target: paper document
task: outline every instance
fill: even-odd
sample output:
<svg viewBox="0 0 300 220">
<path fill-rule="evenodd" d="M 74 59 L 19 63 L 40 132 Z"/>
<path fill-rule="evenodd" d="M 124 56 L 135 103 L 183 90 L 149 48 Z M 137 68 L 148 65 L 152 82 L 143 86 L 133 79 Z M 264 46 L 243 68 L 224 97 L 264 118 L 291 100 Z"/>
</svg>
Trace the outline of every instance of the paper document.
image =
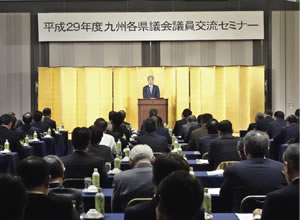
<svg viewBox="0 0 300 220">
<path fill-rule="evenodd" d="M 207 174 L 209 176 L 223 176 L 224 170 L 216 170 L 212 171 L 208 171 Z"/>
<path fill-rule="evenodd" d="M 218 196 L 220 193 L 220 188 L 208 188 L 208 193 L 213 196 L 213 195 Z"/>
<path fill-rule="evenodd" d="M 253 214 L 251 213 L 235 213 L 239 220 L 253 220 Z"/>
<path fill-rule="evenodd" d="M 198 164 L 209 164 L 208 160 L 202 159 L 197 159 L 196 162 Z"/>
</svg>

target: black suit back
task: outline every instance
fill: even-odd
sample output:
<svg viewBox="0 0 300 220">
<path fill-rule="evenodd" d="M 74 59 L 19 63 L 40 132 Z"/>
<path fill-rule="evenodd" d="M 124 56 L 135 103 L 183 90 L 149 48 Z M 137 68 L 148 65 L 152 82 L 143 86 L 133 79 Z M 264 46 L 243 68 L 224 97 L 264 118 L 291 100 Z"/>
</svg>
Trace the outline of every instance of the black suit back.
<svg viewBox="0 0 300 220">
<path fill-rule="evenodd" d="M 111 148 L 103 145 L 94 144 L 96 145 L 91 145 L 89 148 L 89 153 L 90 153 L 101 158 L 106 162 L 112 162 L 113 158 L 111 151 Z"/>
<path fill-rule="evenodd" d="M 73 209 L 72 202 L 69 200 L 65 198 L 56 196 L 50 196 L 52 195 L 47 196 L 40 194 L 33 194 L 29 193 L 25 213 L 24 220 L 42 220 L 40 219 L 47 220 L 72 220 L 73 218 L 73 214 L 72 216 Z"/>
<path fill-rule="evenodd" d="M 150 133 L 152 134 L 147 133 L 146 134 L 138 138 L 137 141 L 138 144 L 146 144 L 152 148 L 153 152 L 170 152 L 170 150 L 168 146 L 168 143 L 166 138 L 155 133 Z"/>
<path fill-rule="evenodd" d="M 265 117 L 264 119 L 260 120 L 257 121 L 256 126 L 256 130 L 258 130 L 266 132 L 269 130 L 270 124 L 270 123 L 274 121 L 274 119 L 270 116 Z"/>
<path fill-rule="evenodd" d="M 100 185 L 103 187 L 105 183 L 107 178 L 107 174 L 105 170 L 105 161 L 102 159 L 87 152 L 79 151 L 74 151 L 73 153 L 67 156 L 61 158 L 64 164 L 66 169 L 65 174 L 65 178 L 79 178 L 92 177 L 92 174 L 94 170 L 94 168 L 98 168 L 98 172 L 100 173 Z"/>
</svg>

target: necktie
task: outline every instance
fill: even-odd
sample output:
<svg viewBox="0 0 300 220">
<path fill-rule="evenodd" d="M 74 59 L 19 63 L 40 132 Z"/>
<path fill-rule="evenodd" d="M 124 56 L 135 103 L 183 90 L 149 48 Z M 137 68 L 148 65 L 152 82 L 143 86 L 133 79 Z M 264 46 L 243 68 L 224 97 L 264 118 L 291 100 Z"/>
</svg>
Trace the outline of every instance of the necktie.
<svg viewBox="0 0 300 220">
<path fill-rule="evenodd" d="M 153 87 L 154 86 L 150 85 L 150 93 L 152 94 Z"/>
</svg>

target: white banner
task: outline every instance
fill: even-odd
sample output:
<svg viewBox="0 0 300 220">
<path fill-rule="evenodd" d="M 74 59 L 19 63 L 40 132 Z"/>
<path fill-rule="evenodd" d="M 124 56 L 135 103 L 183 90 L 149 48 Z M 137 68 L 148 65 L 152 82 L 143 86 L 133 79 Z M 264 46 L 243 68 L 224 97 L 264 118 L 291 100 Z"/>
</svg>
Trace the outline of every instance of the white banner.
<svg viewBox="0 0 300 220">
<path fill-rule="evenodd" d="M 264 26 L 263 11 L 225 11 L 221 12 L 171 12 L 125 13 L 38 13 L 39 42 L 60 41 L 181 41 L 204 40 L 237 40 L 264 39 Z"/>
</svg>

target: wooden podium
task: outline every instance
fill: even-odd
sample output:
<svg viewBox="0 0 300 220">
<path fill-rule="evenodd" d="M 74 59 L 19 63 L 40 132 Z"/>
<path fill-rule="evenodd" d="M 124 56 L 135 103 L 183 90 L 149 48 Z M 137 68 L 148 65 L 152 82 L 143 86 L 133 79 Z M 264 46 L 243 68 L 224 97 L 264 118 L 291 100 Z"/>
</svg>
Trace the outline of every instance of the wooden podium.
<svg viewBox="0 0 300 220">
<path fill-rule="evenodd" d="M 138 99 L 138 125 L 139 125 L 138 129 L 140 129 L 142 125 L 143 121 L 149 117 L 149 110 L 152 109 L 157 109 L 158 113 L 158 114 L 162 119 L 164 123 L 168 123 L 168 99 L 164 99 L 160 98 L 161 99 Z"/>
</svg>

